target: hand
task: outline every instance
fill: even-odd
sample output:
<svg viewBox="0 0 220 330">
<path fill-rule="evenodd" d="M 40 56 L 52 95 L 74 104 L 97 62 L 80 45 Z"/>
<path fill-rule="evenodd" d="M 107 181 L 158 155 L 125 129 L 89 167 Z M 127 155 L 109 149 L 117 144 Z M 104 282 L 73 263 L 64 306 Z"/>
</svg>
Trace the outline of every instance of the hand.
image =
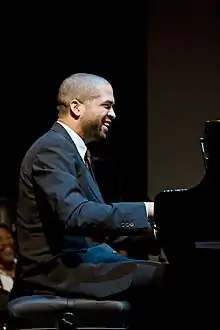
<svg viewBox="0 0 220 330">
<path fill-rule="evenodd" d="M 131 255 L 133 254 L 134 256 L 134 252 L 137 254 L 142 255 L 143 260 L 148 255 L 159 255 L 160 253 L 160 248 L 159 243 L 156 239 L 154 232 L 154 229 L 150 228 L 148 228 L 143 231 L 142 235 L 137 236 L 133 236 L 129 238 L 131 243 L 129 245 L 130 249 L 133 249 L 133 253 L 129 251 Z M 144 258 L 143 258 L 144 254 L 145 256 Z"/>
<path fill-rule="evenodd" d="M 149 227 L 148 228 L 143 230 L 143 235 L 145 238 L 145 240 L 147 240 L 151 242 L 155 241 L 156 240 L 155 229 L 154 230 L 151 226 Z"/>
</svg>

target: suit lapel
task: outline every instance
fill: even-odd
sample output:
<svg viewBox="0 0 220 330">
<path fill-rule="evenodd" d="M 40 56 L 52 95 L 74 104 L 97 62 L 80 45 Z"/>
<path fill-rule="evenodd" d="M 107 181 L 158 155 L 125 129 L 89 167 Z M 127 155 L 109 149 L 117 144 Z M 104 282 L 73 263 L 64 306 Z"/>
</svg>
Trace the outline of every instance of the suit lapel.
<svg viewBox="0 0 220 330">
<path fill-rule="evenodd" d="M 89 187 L 90 190 L 99 202 L 104 203 L 104 201 L 101 194 L 97 183 L 95 179 L 95 177 L 94 179 L 92 175 L 85 167 L 85 174 L 87 179 L 89 183 L 88 187 Z"/>
<path fill-rule="evenodd" d="M 95 177 L 92 167 L 91 170 L 91 174 L 90 172 L 86 167 L 80 155 L 74 142 L 68 133 L 63 126 L 56 122 L 55 122 L 51 129 L 51 130 L 55 131 L 63 136 L 71 142 L 74 148 L 79 160 L 81 169 L 83 169 L 83 171 L 85 178 L 83 178 L 82 173 L 81 174 L 79 170 L 78 177 L 79 181 L 81 181 L 83 179 L 87 181 L 87 187 L 95 198 L 97 200 L 102 203 L 104 203 L 104 201 L 101 194 L 97 183 Z M 82 179 L 81 177 L 82 175 Z"/>
</svg>

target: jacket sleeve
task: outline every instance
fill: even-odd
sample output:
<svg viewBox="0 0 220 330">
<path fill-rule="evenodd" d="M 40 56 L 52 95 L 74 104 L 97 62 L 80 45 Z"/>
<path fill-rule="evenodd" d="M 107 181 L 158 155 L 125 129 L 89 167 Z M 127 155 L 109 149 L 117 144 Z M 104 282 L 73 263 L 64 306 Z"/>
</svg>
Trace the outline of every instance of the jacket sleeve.
<svg viewBox="0 0 220 330">
<path fill-rule="evenodd" d="M 65 227 L 69 229 L 74 229 L 74 232 L 80 234 L 88 236 L 93 236 L 95 231 L 105 232 L 112 231 L 116 231 L 120 234 L 135 234 L 136 231 L 149 227 L 146 209 L 144 203 L 138 203 L 122 202 L 109 204 L 99 203 L 88 200 L 79 183 L 77 177 L 76 155 L 74 154 L 74 150 L 66 150 L 63 152 L 59 146 L 54 143 L 54 145 L 41 147 L 34 159 L 32 170 L 32 176 L 34 184 L 47 201 L 53 213 L 55 213 L 57 218 L 64 223 Z"/>
</svg>

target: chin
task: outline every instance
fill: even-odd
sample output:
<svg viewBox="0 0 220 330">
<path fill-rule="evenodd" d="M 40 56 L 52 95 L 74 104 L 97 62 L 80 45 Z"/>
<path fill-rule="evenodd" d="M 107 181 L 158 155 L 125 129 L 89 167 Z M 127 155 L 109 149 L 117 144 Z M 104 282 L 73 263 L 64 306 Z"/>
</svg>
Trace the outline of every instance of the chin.
<svg viewBox="0 0 220 330">
<path fill-rule="evenodd" d="M 108 134 L 108 131 L 101 130 L 100 134 L 101 138 L 107 138 Z"/>
<path fill-rule="evenodd" d="M 107 137 L 107 134 L 102 131 L 100 133 L 99 131 L 99 135 L 98 133 L 94 140 L 98 141 L 104 139 L 108 138 Z"/>
<path fill-rule="evenodd" d="M 99 141 L 107 138 L 107 134 L 101 130 L 97 132 L 96 131 L 96 135 L 95 133 L 94 135 L 90 137 L 91 138 L 87 140 L 87 143 L 92 142 L 97 142 Z"/>
<path fill-rule="evenodd" d="M 107 138 L 107 134 L 103 133 L 101 134 L 99 139 L 106 139 Z"/>
<path fill-rule="evenodd" d="M 102 132 L 102 137 L 107 138 L 107 133 Z"/>
<path fill-rule="evenodd" d="M 14 265 L 14 259 L 12 260 L 13 259 L 8 260 L 10 259 L 6 259 L 5 261 L 4 259 L 4 264 L 5 268 L 9 270 L 9 269 L 13 269 Z"/>
</svg>

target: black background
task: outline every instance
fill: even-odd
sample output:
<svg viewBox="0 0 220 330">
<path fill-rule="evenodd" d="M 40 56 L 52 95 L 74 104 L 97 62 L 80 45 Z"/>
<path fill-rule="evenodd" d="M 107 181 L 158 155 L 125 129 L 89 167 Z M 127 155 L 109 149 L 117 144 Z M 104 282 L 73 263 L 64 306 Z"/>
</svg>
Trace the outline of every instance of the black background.
<svg viewBox="0 0 220 330">
<path fill-rule="evenodd" d="M 113 126 L 108 139 L 98 145 L 91 146 L 93 155 L 95 159 L 95 169 L 100 186 L 106 201 L 127 200 L 147 200 L 146 184 L 147 165 L 146 98 L 146 29 L 148 8 L 146 4 L 136 7 L 132 4 L 119 6 L 104 2 L 99 5 L 72 2 L 68 5 L 59 3 L 42 6 L 9 6 L 1 12 L 5 19 L 2 23 L 2 50 L 1 69 L 2 73 L 1 114 L 1 164 L 0 195 L 11 199 L 16 200 L 19 168 L 22 159 L 29 146 L 42 134 L 51 127 L 56 118 L 55 98 L 59 85 L 66 76 L 76 72 L 88 72 L 103 76 L 112 83 L 115 93 L 116 104 L 115 108 L 117 119 Z"/>
</svg>

